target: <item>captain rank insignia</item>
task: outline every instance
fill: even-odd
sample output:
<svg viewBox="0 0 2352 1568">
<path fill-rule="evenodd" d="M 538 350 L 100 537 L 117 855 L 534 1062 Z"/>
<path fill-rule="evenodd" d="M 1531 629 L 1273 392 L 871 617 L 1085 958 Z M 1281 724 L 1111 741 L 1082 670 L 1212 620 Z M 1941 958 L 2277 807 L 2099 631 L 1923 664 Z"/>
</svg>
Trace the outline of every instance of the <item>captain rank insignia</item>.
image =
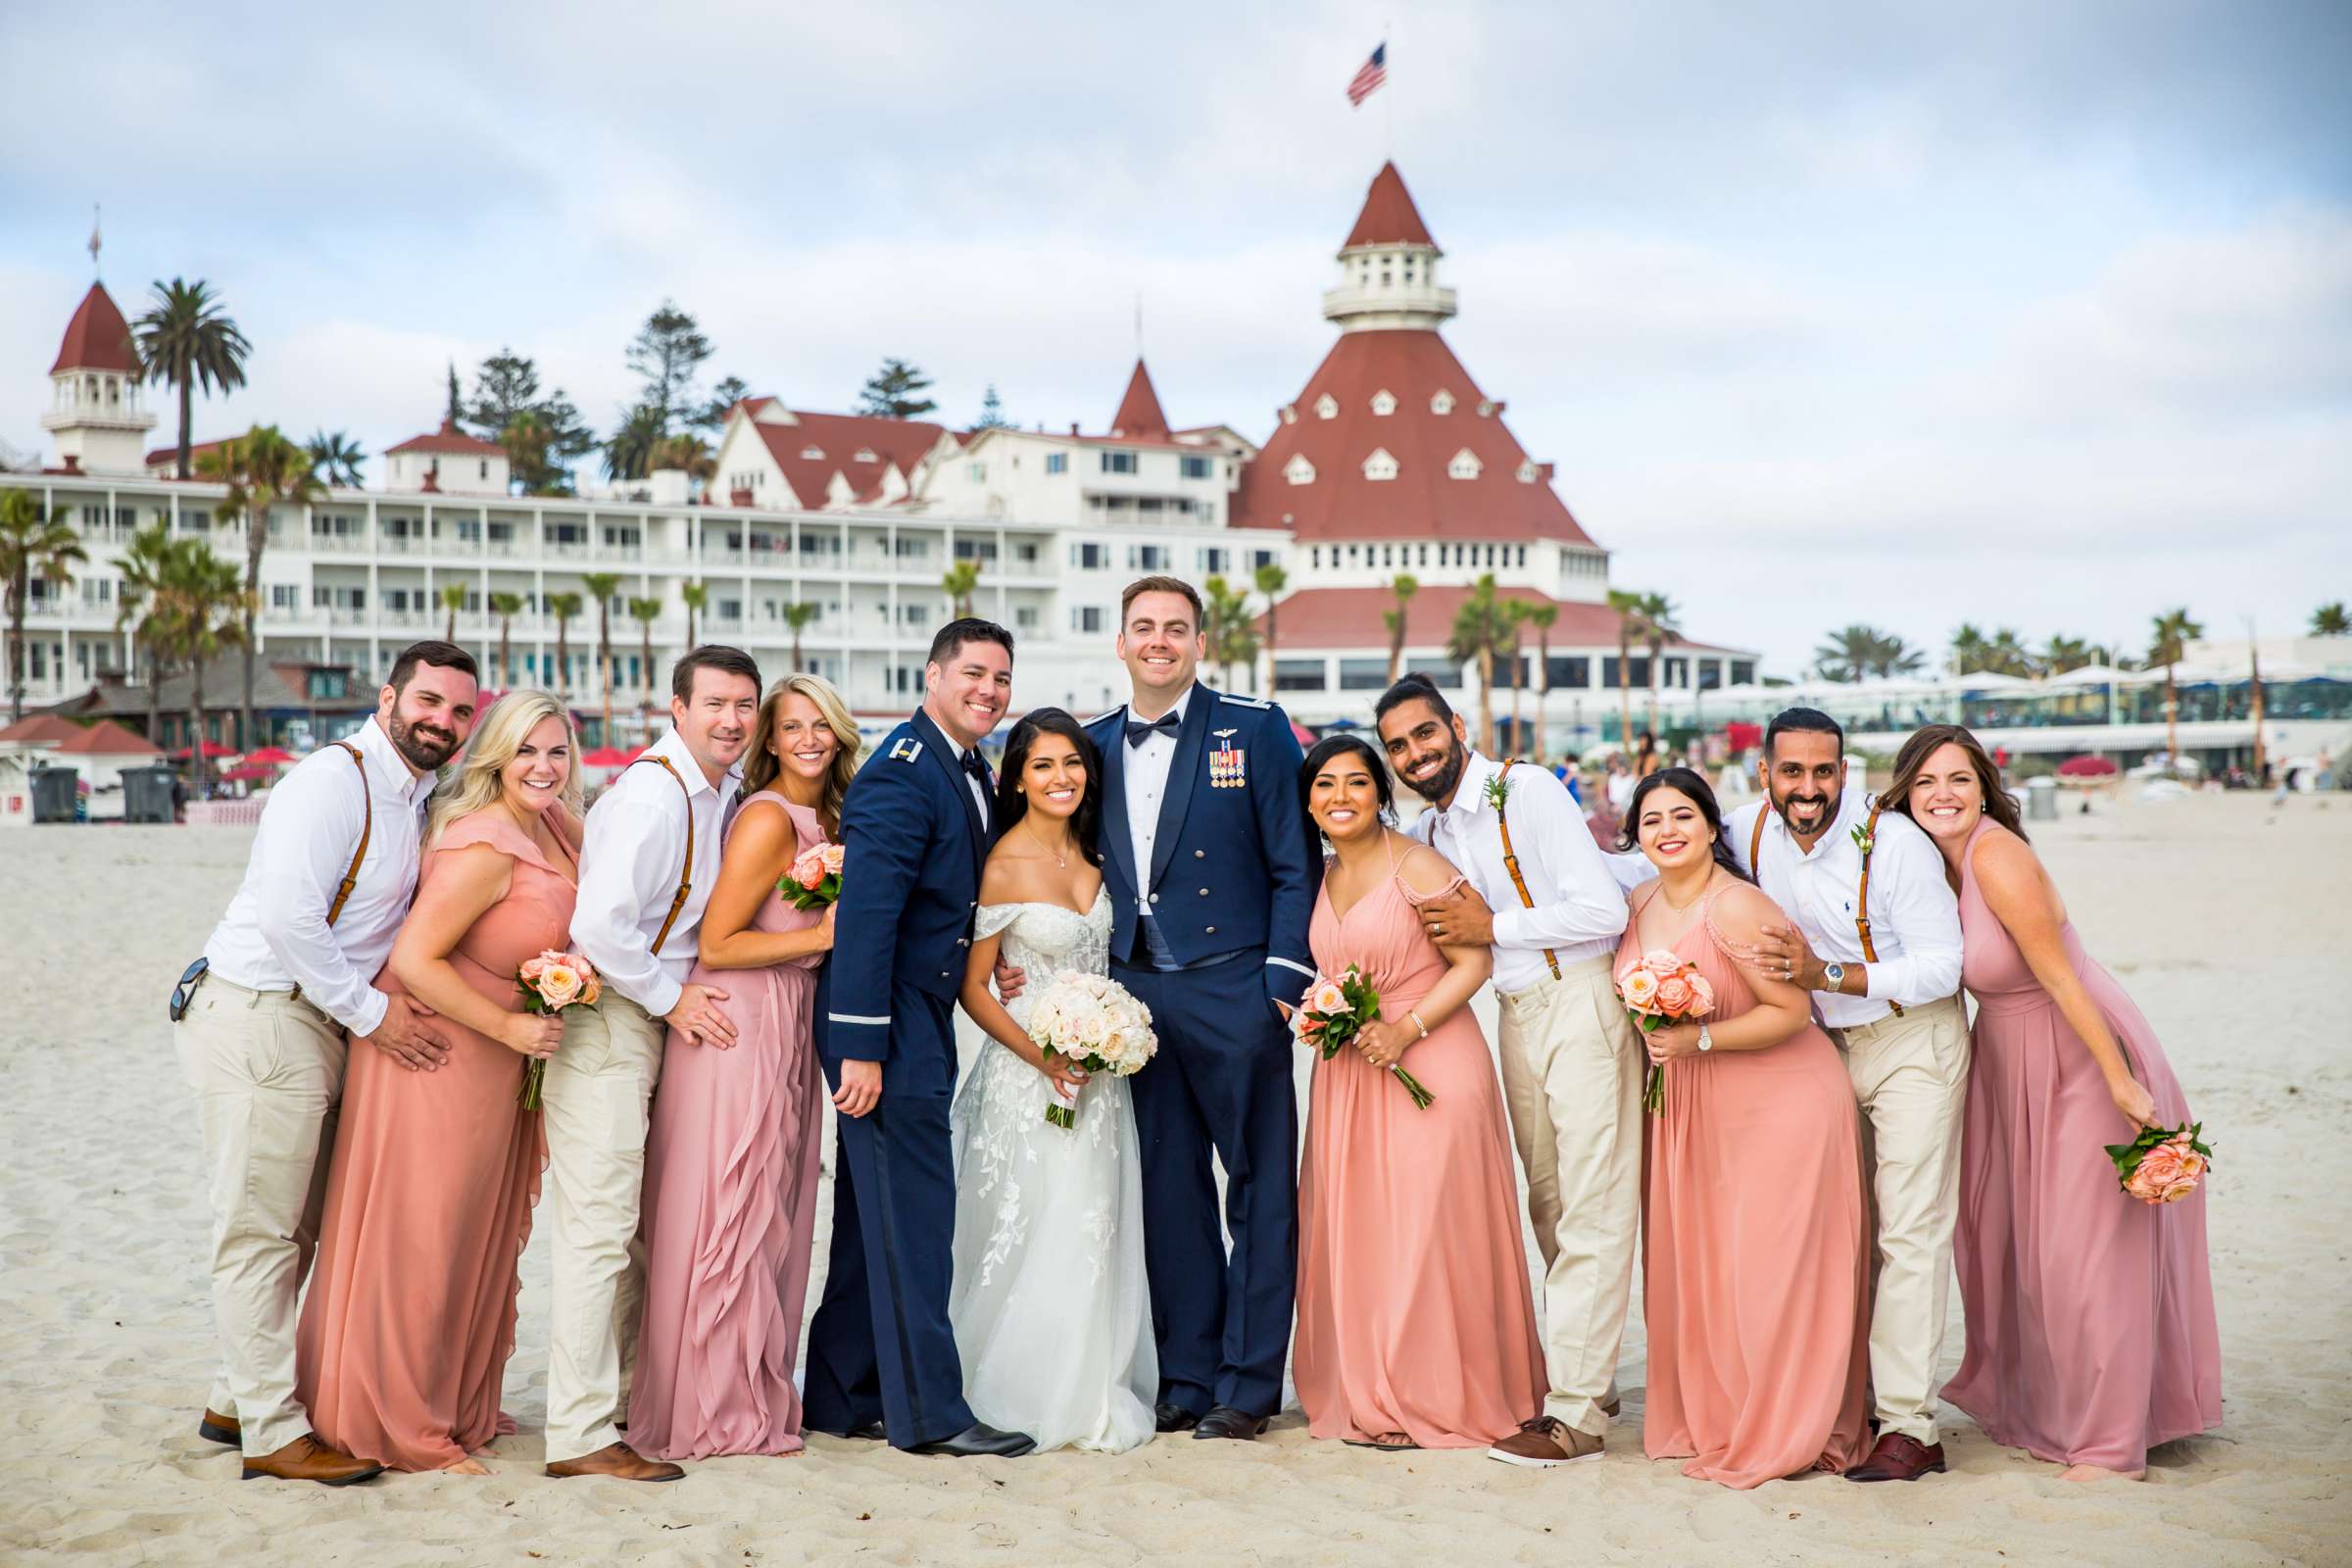
<svg viewBox="0 0 2352 1568">
<path fill-rule="evenodd" d="M 1233 788 L 1246 787 L 1246 750 L 1231 745 L 1230 738 L 1239 732 L 1235 729 L 1223 729 L 1212 732 L 1219 744 L 1209 754 L 1209 780 L 1212 788 Z"/>
</svg>

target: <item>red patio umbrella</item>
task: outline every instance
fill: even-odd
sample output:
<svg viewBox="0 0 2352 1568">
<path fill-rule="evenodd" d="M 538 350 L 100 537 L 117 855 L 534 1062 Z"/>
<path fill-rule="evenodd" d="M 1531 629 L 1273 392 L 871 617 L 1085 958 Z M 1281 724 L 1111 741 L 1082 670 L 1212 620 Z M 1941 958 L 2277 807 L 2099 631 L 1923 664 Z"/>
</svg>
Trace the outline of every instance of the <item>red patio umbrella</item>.
<svg viewBox="0 0 2352 1568">
<path fill-rule="evenodd" d="M 588 752 L 581 759 L 584 765 L 595 767 L 620 767 L 633 760 L 635 755 L 608 745 Z"/>
<path fill-rule="evenodd" d="M 258 781 L 275 777 L 275 767 L 248 763 L 221 771 L 220 778 L 229 781 Z"/>
<path fill-rule="evenodd" d="M 202 754 L 205 759 L 212 760 L 235 755 L 230 747 L 206 738 L 202 743 Z M 175 760 L 187 760 L 190 754 L 186 747 L 170 754 Z"/>
<path fill-rule="evenodd" d="M 287 764 L 297 760 L 291 753 L 274 746 L 267 746 L 246 755 L 245 763 L 252 766 L 271 766 Z"/>
<path fill-rule="evenodd" d="M 2059 765 L 2057 771 L 2060 776 L 2071 778 L 2094 778 L 2114 776 L 2120 771 L 2116 763 L 2102 757 L 2085 754 L 2068 759 Z"/>
</svg>

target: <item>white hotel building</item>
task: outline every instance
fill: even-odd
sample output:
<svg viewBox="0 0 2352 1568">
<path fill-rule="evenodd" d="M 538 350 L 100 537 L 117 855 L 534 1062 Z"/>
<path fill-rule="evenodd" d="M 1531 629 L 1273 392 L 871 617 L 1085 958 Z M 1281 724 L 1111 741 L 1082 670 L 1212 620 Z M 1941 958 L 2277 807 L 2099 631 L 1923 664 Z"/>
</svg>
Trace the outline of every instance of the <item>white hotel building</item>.
<svg viewBox="0 0 2352 1568">
<path fill-rule="evenodd" d="M 364 693 L 404 644 L 443 629 L 442 589 L 463 585 L 457 637 L 483 657 L 486 684 L 506 685 L 491 595 L 515 593 L 527 608 L 509 624 L 514 683 L 560 687 L 583 715 L 601 709 L 595 605 L 569 623 L 564 668 L 548 596 L 582 591 L 582 572 L 619 574 L 610 609 L 615 716 L 633 715 L 686 643 L 685 584 L 709 586 L 696 638 L 744 646 L 772 677 L 791 666 L 790 605 L 817 607 L 799 639 L 804 663 L 839 684 L 858 713 L 883 723 L 916 706 L 930 637 L 952 612 L 940 578 L 959 561 L 981 567 L 972 609 L 1015 631 L 1017 707 L 1054 703 L 1091 714 L 1121 699 L 1125 677 L 1110 649 L 1121 587 L 1146 571 L 1249 584 L 1258 566 L 1283 565 L 1291 587 L 1277 605 L 1278 650 L 1249 676 L 1308 724 L 1365 717 L 1388 669 L 1387 581 L 1408 570 L 1423 584 L 1409 611 L 1407 662 L 1473 695 L 1468 674 L 1442 657 L 1454 605 L 1489 570 L 1511 598 L 1558 604 L 1548 672 L 1536 671 L 1532 637 L 1521 669 L 1531 688 L 1549 673 L 1555 744 L 1576 704 L 1589 735 L 1616 710 L 1617 616 L 1606 609 L 1607 554 L 1591 539 L 1438 334 L 1455 300 L 1435 278 L 1440 254 L 1392 165 L 1376 178 L 1323 305 L 1341 339 L 1261 448 L 1227 424 L 1171 429 L 1141 363 L 1107 430 L 951 430 L 938 424 L 792 410 L 776 397 L 748 398 L 730 413 L 707 487 L 674 470 L 590 496 L 514 496 L 503 451 L 447 425 L 385 452 L 382 490 L 335 489 L 317 504 L 275 510 L 261 572 L 263 661 L 311 665 Z M 75 698 L 129 666 L 129 644 L 116 622 L 116 558 L 134 529 L 159 521 L 242 562 L 243 530 L 215 523 L 221 486 L 172 478 L 173 453 L 147 451 L 153 432 L 123 317 L 98 284 L 74 314 L 51 375 L 55 466 L 1 477 L 81 530 L 91 561 L 61 594 L 36 583 L 28 622 L 28 708 Z M 1660 670 L 1670 706 L 1754 679 L 1754 654 L 1676 640 Z M 661 601 L 649 670 L 628 599 Z M 1649 687 L 1648 658 L 1638 651 L 1628 674 L 1642 708 Z M 235 707 L 236 692 L 207 689 L 215 714 Z M 335 421 L 324 410 L 293 413 L 288 425 Z"/>
</svg>

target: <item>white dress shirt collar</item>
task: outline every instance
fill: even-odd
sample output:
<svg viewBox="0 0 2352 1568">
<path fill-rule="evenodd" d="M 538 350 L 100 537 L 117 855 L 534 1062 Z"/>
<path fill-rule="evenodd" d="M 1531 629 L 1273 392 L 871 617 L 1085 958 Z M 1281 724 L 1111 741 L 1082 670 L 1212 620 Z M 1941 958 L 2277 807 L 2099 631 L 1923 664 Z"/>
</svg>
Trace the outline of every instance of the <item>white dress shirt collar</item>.
<svg viewBox="0 0 2352 1568">
<path fill-rule="evenodd" d="M 371 762 L 379 776 L 376 782 L 379 786 L 404 799 L 413 807 L 429 795 L 438 782 L 437 772 L 416 773 L 408 764 L 376 716 L 371 716 L 348 738 L 363 753 L 363 760 Z"/>
<path fill-rule="evenodd" d="M 1450 805 L 1443 808 L 1445 815 L 1465 819 L 1475 815 L 1485 808 L 1487 783 L 1500 771 L 1495 764 L 1475 749 L 1471 749 Z"/>
<path fill-rule="evenodd" d="M 1181 726 L 1188 709 L 1189 701 L 1199 685 L 1198 680 L 1187 686 L 1167 710 L 1165 714 L 1172 714 Z M 1145 720 L 1136 710 L 1131 697 L 1126 715 L 1129 720 L 1157 723 L 1158 719 Z"/>
</svg>

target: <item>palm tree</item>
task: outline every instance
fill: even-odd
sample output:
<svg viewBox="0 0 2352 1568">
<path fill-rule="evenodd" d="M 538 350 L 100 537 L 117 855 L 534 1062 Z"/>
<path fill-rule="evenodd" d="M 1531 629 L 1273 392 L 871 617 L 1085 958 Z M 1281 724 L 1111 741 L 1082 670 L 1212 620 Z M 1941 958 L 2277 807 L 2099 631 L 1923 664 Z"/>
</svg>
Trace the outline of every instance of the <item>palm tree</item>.
<svg viewBox="0 0 2352 1568">
<path fill-rule="evenodd" d="M 499 662 L 505 685 L 512 690 L 514 684 L 510 639 L 512 618 L 524 611 L 525 601 L 520 594 L 510 592 L 494 592 L 489 597 L 489 607 L 499 621 Z"/>
<path fill-rule="evenodd" d="M 5 589 L 11 640 L 11 722 L 22 718 L 25 680 L 24 624 L 28 612 L 31 580 L 36 576 L 61 589 L 72 581 L 72 567 L 88 560 L 73 526 L 45 517 L 29 492 L 21 488 L 0 492 L 0 589 Z"/>
<path fill-rule="evenodd" d="M 1649 654 L 1649 731 L 1653 737 L 1660 734 L 1659 711 L 1659 694 L 1663 650 L 1669 637 L 1679 635 L 1678 612 L 1670 599 L 1661 594 L 1649 593 L 1642 597 L 1640 612 L 1645 628 L 1643 639 Z"/>
<path fill-rule="evenodd" d="M 612 599 L 619 592 L 620 576 L 617 572 L 582 573 L 583 589 L 596 606 L 598 624 L 598 652 L 603 695 L 601 744 L 612 745 L 612 669 L 610 637 L 610 611 Z"/>
<path fill-rule="evenodd" d="M 1494 734 L 1492 699 L 1494 669 L 1496 656 L 1510 640 L 1507 614 L 1496 599 L 1494 574 L 1483 574 L 1457 609 L 1446 651 L 1447 658 L 1457 664 L 1476 663 L 1479 675 L 1479 742 L 1493 755 L 1500 750 Z"/>
<path fill-rule="evenodd" d="M 2165 706 L 2168 739 L 2168 759 L 2177 764 L 2179 757 L 2178 736 L 2178 696 L 2174 665 L 2183 657 L 2186 643 L 2204 636 L 2204 627 L 2182 607 L 2153 617 L 2148 662 L 2164 666 L 2166 698 Z"/>
<path fill-rule="evenodd" d="M 698 646 L 696 638 L 696 615 L 708 609 L 710 591 L 708 583 L 689 582 L 680 585 L 680 596 L 686 610 L 685 644 L 689 651 Z"/>
<path fill-rule="evenodd" d="M 128 630 L 132 637 L 135 664 L 138 654 L 146 656 L 147 738 L 160 745 L 160 686 L 170 646 L 162 607 L 172 545 L 167 522 L 158 521 L 133 533 L 118 563 L 117 631 Z"/>
<path fill-rule="evenodd" d="M 161 614 L 174 653 L 189 667 L 191 678 L 188 718 L 191 778 L 204 778 L 205 710 L 205 676 L 207 663 L 225 648 L 238 642 L 251 622 L 251 594 L 241 586 L 234 562 L 220 558 L 203 538 L 187 538 L 172 544 L 165 565 Z"/>
<path fill-rule="evenodd" d="M 2025 678 L 2033 673 L 2033 657 L 2015 628 L 1998 629 L 1984 648 L 1984 667 L 1994 673 Z"/>
<path fill-rule="evenodd" d="M 2337 601 L 2317 607 L 2313 613 L 2310 625 L 2310 635 L 2325 637 L 2352 635 L 2352 617 L 2348 617 L 2345 603 Z"/>
<path fill-rule="evenodd" d="M 1503 658 L 1511 679 L 1510 751 L 1515 754 L 1521 749 L 1521 702 L 1525 683 L 1522 651 L 1523 628 L 1533 605 L 1513 598 L 1502 603 L 1501 611 L 1506 636 Z"/>
<path fill-rule="evenodd" d="M 1898 634 L 1881 633 L 1874 640 L 1868 651 L 1867 673 L 1884 678 L 1916 673 L 1923 668 L 1927 658 L 1923 651 L 1912 649 Z"/>
<path fill-rule="evenodd" d="M 2100 662 L 2100 651 L 2082 639 L 2053 634 L 2037 662 L 2039 672 L 2045 674 L 2063 673 Z"/>
<path fill-rule="evenodd" d="M 627 612 L 640 625 L 644 709 L 649 715 L 652 711 L 655 687 L 655 663 L 651 641 L 652 628 L 662 612 L 662 604 L 659 598 L 633 598 L 627 601 Z"/>
<path fill-rule="evenodd" d="M 665 416 L 660 407 L 642 403 L 624 415 L 622 424 L 605 444 L 604 471 L 608 479 L 620 480 L 642 479 L 649 472 L 653 447 L 664 437 Z"/>
<path fill-rule="evenodd" d="M 687 432 L 665 438 L 651 449 L 648 460 L 650 468 L 673 468 L 685 471 L 692 480 L 707 482 L 715 475 L 715 456 L 707 442 L 698 434 Z"/>
<path fill-rule="evenodd" d="M 1621 712 L 1620 747 L 1630 754 L 1633 746 L 1630 696 L 1631 686 L 1630 660 L 1633 643 L 1647 636 L 1647 624 L 1643 609 L 1647 595 L 1610 588 L 1607 601 L 1609 608 L 1619 614 L 1617 683 L 1620 694 Z"/>
<path fill-rule="evenodd" d="M 1538 671 L 1540 676 L 1537 699 L 1535 761 L 1542 764 L 1546 737 L 1545 718 L 1549 681 L 1548 651 L 1548 635 L 1558 616 L 1558 605 L 1547 601 L 1527 606 L 1525 620 L 1536 629 L 1538 648 Z"/>
<path fill-rule="evenodd" d="M 243 669 L 238 747 L 245 750 L 255 732 L 253 702 L 258 643 L 255 621 L 261 600 L 260 567 L 268 541 L 270 510 L 278 502 L 310 503 L 324 496 L 325 488 L 316 476 L 311 454 L 272 425 L 260 425 L 207 454 L 199 466 L 205 477 L 224 483 L 227 492 L 216 514 L 222 519 L 242 518 L 246 524 L 245 619 L 241 641 Z"/>
<path fill-rule="evenodd" d="M 514 413 L 500 431 L 497 440 L 509 459 L 511 475 L 521 483 L 524 494 L 536 493 L 544 487 L 548 466 L 547 461 L 552 432 L 545 418 L 533 410 Z"/>
<path fill-rule="evenodd" d="M 558 678 L 548 683 L 551 689 L 565 696 L 567 710 L 570 674 L 568 660 L 568 622 L 583 612 L 583 596 L 576 592 L 548 593 L 543 602 L 546 612 L 556 618 L 558 643 L 557 657 Z"/>
<path fill-rule="evenodd" d="M 952 564 L 941 580 L 942 589 L 951 600 L 952 614 L 958 617 L 971 616 L 973 599 L 980 576 L 980 566 L 977 562 L 957 561 Z"/>
<path fill-rule="evenodd" d="M 782 616 L 791 634 L 791 648 L 793 668 L 797 672 L 804 668 L 802 635 L 804 628 L 816 618 L 821 607 L 813 602 L 797 602 L 783 607 Z"/>
<path fill-rule="evenodd" d="M 1204 633 L 1209 661 L 1219 668 L 1221 685 L 1231 687 L 1233 665 L 1254 666 L 1258 637 L 1250 623 L 1247 593 L 1236 592 L 1223 575 L 1212 575 L 1204 580 Z"/>
<path fill-rule="evenodd" d="M 462 582 L 445 583 L 439 590 L 437 597 L 446 613 L 445 641 L 456 642 L 456 621 L 458 613 L 466 607 L 467 590 Z"/>
<path fill-rule="evenodd" d="M 1883 635 L 1868 625 L 1852 624 L 1830 634 L 1827 640 L 1815 650 L 1816 671 L 1820 678 L 1835 682 L 1858 682 L 1869 672 L 1874 652 Z"/>
<path fill-rule="evenodd" d="M 1278 643 L 1276 616 L 1276 601 L 1287 586 L 1287 572 L 1280 564 L 1269 563 L 1255 568 L 1252 585 L 1267 599 L 1263 643 L 1270 669 L 1277 653 Z"/>
<path fill-rule="evenodd" d="M 1949 644 L 1954 675 L 1965 675 L 1973 669 L 1984 670 L 1988 642 L 1982 631 L 1971 623 L 1963 623 L 1953 633 Z"/>
<path fill-rule="evenodd" d="M 203 279 L 191 284 L 176 277 L 168 285 L 158 280 L 151 285 L 155 304 L 134 323 L 133 334 L 143 373 L 149 381 L 168 381 L 176 388 L 180 407 L 175 476 L 183 480 L 191 478 L 191 419 L 193 391 L 201 385 L 209 396 L 215 389 L 224 393 L 245 384 L 244 364 L 251 346 Z"/>
<path fill-rule="evenodd" d="M 315 473 L 325 486 L 357 488 L 364 482 L 360 467 L 367 460 L 367 453 L 342 430 L 330 434 L 321 430 L 315 433 L 304 447 L 312 459 Z"/>
<path fill-rule="evenodd" d="M 1394 685 L 1400 677 L 1407 626 L 1406 612 L 1409 600 L 1417 593 L 1419 585 L 1416 575 L 1400 573 L 1392 578 L 1390 590 L 1396 601 L 1396 608 L 1382 612 L 1391 636 L 1390 658 L 1388 674 L 1389 684 Z"/>
</svg>

